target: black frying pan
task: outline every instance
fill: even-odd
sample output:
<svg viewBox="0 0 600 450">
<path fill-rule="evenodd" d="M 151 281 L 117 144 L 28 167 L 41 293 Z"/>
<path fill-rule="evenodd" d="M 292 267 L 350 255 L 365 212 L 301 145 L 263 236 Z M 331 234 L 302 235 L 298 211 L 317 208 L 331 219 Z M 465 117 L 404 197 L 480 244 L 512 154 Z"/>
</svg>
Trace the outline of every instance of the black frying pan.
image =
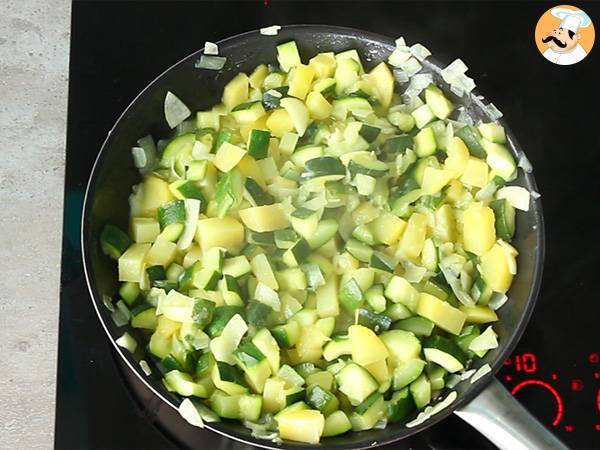
<svg viewBox="0 0 600 450">
<path fill-rule="evenodd" d="M 163 103 L 167 90 L 175 92 L 193 111 L 204 109 L 219 101 L 224 85 L 239 71 L 250 72 L 257 64 L 276 61 L 276 44 L 295 39 L 304 61 L 321 51 L 340 51 L 357 48 L 368 68 L 385 59 L 394 48 L 394 41 L 387 37 L 355 29 L 316 25 L 284 26 L 277 36 L 263 36 L 257 30 L 219 41 L 220 54 L 227 57 L 226 67 L 220 72 L 194 69 L 194 63 L 201 55 L 201 50 L 180 61 L 162 74 L 137 96 L 117 121 L 104 143 L 95 163 L 87 187 L 82 219 L 82 245 L 86 278 L 94 306 L 100 320 L 116 351 L 137 377 L 163 401 L 176 409 L 181 400 L 163 387 L 158 374 L 149 377 L 144 374 L 134 356 L 116 345 L 115 341 L 126 330 L 135 336 L 137 331 L 128 327 L 116 327 L 102 301 L 102 295 L 114 296 L 117 289 L 116 264 L 101 253 L 99 245 L 100 230 L 107 223 L 114 223 L 126 229 L 129 215 L 128 198 L 132 186 L 140 181 L 139 173 L 133 166 L 130 149 L 139 137 L 146 135 L 165 136 L 170 132 L 164 120 Z M 330 448 L 358 449 L 391 443 L 423 430 L 455 412 L 482 432 L 500 448 L 564 448 L 562 444 L 548 432 L 489 374 L 471 384 L 468 380 L 455 387 L 458 397 L 450 406 L 416 427 L 408 428 L 403 423 L 393 424 L 382 430 L 372 430 L 324 439 L 322 443 Z M 508 294 L 510 299 L 499 312 L 500 320 L 494 327 L 499 336 L 500 346 L 476 364 L 488 363 L 496 374 L 517 343 L 532 313 L 541 282 L 544 256 L 544 228 L 540 200 L 533 201 L 529 213 L 517 213 L 517 226 L 514 244 L 520 253 L 518 259 L 519 271 Z M 265 448 L 307 448 L 302 444 L 287 442 L 281 445 L 252 437 L 249 431 L 237 422 L 224 421 L 205 425 L 210 429 L 224 436 Z M 475 120 L 490 120 L 473 94 L 469 99 L 459 99 L 445 90 L 455 103 L 464 105 Z M 536 186 L 533 176 L 520 170 L 515 184 L 534 190 Z M 424 69 L 433 73 L 436 81 L 447 88 L 439 76 L 440 65 L 431 57 L 424 62 Z M 512 150 L 516 157 L 521 151 L 520 146 L 504 122 Z"/>
</svg>

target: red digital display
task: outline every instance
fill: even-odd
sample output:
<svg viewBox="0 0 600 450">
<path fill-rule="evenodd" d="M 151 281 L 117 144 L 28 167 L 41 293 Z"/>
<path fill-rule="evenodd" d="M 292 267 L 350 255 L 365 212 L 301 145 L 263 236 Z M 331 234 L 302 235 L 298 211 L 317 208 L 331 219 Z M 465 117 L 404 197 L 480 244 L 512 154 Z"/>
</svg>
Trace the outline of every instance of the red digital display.
<svg viewBox="0 0 600 450">
<path fill-rule="evenodd" d="M 518 372 L 535 373 L 538 369 L 537 362 L 537 358 L 535 354 L 530 352 L 524 352 L 526 353 L 518 354 L 514 355 L 513 359 L 509 358 L 504 361 L 504 365 L 509 366 L 514 363 L 514 369 Z"/>
</svg>

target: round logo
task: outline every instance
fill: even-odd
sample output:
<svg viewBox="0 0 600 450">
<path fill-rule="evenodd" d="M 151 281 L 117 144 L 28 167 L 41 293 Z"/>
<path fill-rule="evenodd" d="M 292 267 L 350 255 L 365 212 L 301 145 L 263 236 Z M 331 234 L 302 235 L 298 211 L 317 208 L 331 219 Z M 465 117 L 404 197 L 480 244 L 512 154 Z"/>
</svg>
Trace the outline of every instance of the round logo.
<svg viewBox="0 0 600 450">
<path fill-rule="evenodd" d="M 539 18 L 535 31 L 535 44 L 544 58 L 557 65 L 571 65 L 580 62 L 591 52 L 595 39 L 595 30 L 591 18 L 582 10 L 572 5 L 559 5 L 548 10 Z"/>
</svg>

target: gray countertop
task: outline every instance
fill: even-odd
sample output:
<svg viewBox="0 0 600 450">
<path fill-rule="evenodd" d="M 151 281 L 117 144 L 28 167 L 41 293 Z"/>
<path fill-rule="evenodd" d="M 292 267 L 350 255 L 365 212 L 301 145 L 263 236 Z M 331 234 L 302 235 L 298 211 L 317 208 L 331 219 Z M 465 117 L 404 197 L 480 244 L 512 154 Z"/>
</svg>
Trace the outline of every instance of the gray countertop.
<svg viewBox="0 0 600 450">
<path fill-rule="evenodd" d="M 70 1 L 66 0 L 3 0 L 0 5 L 0 140 L 3 157 L 0 161 L 0 203 L 5 211 L 0 217 L 0 320 L 0 374 L 0 448 L 21 449 L 52 448 L 53 440 L 60 259 L 69 47 Z"/>
</svg>

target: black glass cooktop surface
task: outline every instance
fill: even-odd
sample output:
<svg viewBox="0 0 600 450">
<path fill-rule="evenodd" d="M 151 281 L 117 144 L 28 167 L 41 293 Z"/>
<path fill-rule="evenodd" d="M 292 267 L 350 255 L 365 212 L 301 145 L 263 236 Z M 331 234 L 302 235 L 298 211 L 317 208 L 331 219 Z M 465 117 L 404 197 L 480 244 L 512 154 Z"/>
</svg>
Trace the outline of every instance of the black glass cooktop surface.
<svg viewBox="0 0 600 450">
<path fill-rule="evenodd" d="M 61 297 L 60 332 L 55 441 L 56 448 L 117 449 L 172 449 L 182 447 L 177 437 L 196 433 L 194 447 L 204 449 L 236 449 L 249 448 L 204 431 L 194 429 L 172 417 L 143 387 L 129 380 L 117 361 L 95 315 L 84 280 L 80 247 L 80 214 L 87 177 L 104 138 L 123 109 L 157 75 L 183 57 L 202 47 L 207 40 L 214 41 L 245 31 L 274 24 L 309 23 L 332 24 L 360 28 L 395 37 L 403 35 L 411 42 L 422 42 L 444 63 L 459 56 L 466 62 L 481 91 L 502 110 L 531 161 L 542 197 L 547 229 L 547 252 L 544 279 L 536 310 L 522 340 L 498 377 L 538 418 L 572 448 L 600 448 L 600 341 L 597 328 L 600 312 L 597 291 L 600 213 L 599 152 L 597 75 L 600 68 L 600 49 L 596 48 L 582 63 L 568 67 L 553 66 L 539 55 L 532 40 L 536 20 L 551 4 L 537 3 L 505 3 L 287 2 L 270 0 L 241 2 L 77 1 L 73 3 Z M 452 417 L 421 434 L 392 448 L 494 448 L 491 444 L 458 418 Z M 581 4 L 596 23 L 600 23 L 599 4 Z M 161 423 L 177 423 L 168 432 Z"/>
</svg>

